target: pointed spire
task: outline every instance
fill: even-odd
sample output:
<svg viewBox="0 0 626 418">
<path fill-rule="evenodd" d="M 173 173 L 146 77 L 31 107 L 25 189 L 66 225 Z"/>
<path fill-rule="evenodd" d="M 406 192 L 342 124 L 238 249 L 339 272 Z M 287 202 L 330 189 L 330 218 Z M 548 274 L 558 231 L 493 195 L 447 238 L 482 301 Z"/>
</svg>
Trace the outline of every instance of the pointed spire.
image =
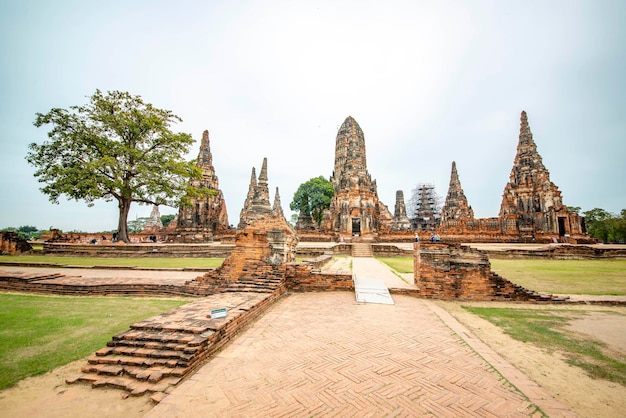
<svg viewBox="0 0 626 418">
<path fill-rule="evenodd" d="M 284 214 L 282 210 L 281 202 L 279 193 L 279 189 L 280 188 L 276 187 L 275 196 L 273 205 L 272 209 L 275 216 L 277 217 L 284 218 Z"/>
<path fill-rule="evenodd" d="M 268 180 L 267 171 L 267 158 L 266 156 L 263 160 L 261 171 L 259 175 L 259 183 L 265 182 L 266 184 Z"/>
<path fill-rule="evenodd" d="M 210 145 L 209 134 L 208 130 L 205 130 L 201 140 L 200 149 L 197 162 L 197 167 L 203 167 L 213 169 L 212 164 L 212 155 L 210 149 Z"/>
<path fill-rule="evenodd" d="M 252 201 L 256 192 L 257 184 L 256 172 L 255 167 L 252 167 L 248 193 L 243 205 L 243 207 L 240 213 L 240 221 L 237 228 L 241 229 L 245 227 L 247 223 L 248 214 L 252 205 Z"/>
<path fill-rule="evenodd" d="M 250 206 L 251 202 L 254 197 L 257 186 L 256 172 L 255 167 L 252 167 L 251 173 L 251 177 L 249 185 L 249 188 L 246 199 L 244 203 L 244 208 Z"/>
<path fill-rule="evenodd" d="M 403 191 L 401 190 L 396 190 L 396 199 L 394 211 L 394 216 L 392 221 L 391 230 L 406 230 L 411 228 L 411 224 L 406 212 L 406 209 Z"/>
<path fill-rule="evenodd" d="M 344 180 L 350 177 L 356 177 L 363 178 L 368 177 L 367 168 L 364 134 L 358 123 L 352 116 L 348 116 L 340 127 L 336 137 L 335 156 L 335 163 L 332 181 L 336 190 L 342 187 L 349 187 L 349 183 Z"/>
<path fill-rule="evenodd" d="M 535 219 L 537 213 L 546 212 L 551 208 L 558 210 L 562 207 L 561 194 L 557 187 L 550 180 L 550 175 L 543 163 L 530 129 L 526 112 L 522 111 L 520 121 L 520 131 L 516 154 L 509 177 L 509 181 L 505 186 L 499 216 L 504 217 L 511 215 L 521 217 L 517 225 L 522 225 L 526 228 L 534 228 L 539 226 L 545 230 L 549 228 L 544 225 L 545 221 L 541 219 Z"/>
<path fill-rule="evenodd" d="M 449 190 L 454 186 L 459 185 L 460 187 L 460 182 L 458 176 L 458 174 L 455 161 L 453 161 L 452 164 L 450 180 L 449 185 Z"/>
<path fill-rule="evenodd" d="M 450 220 L 469 219 L 474 219 L 474 214 L 472 209 L 469 205 L 460 182 L 455 161 L 453 161 L 451 171 L 448 193 L 442 211 L 442 222 Z"/>
<path fill-rule="evenodd" d="M 213 158 L 210 148 L 209 131 L 205 130 L 202 136 L 199 153 L 197 158 L 196 165 L 201 171 L 201 178 L 190 179 L 190 183 L 193 187 L 210 189 L 217 192 L 213 197 L 190 197 L 190 201 L 191 205 L 186 205 L 179 207 L 177 230 L 181 235 L 201 233 L 205 235 L 215 232 L 230 229 L 225 201 L 222 192 L 219 187 L 219 181 L 213 166 Z"/>
<path fill-rule="evenodd" d="M 520 120 L 520 130 L 518 146 L 518 153 L 520 147 L 525 146 L 531 147 L 532 151 L 536 151 L 536 145 L 533 140 L 533 136 L 529 125 L 527 115 L 525 111 L 522 110 Z"/>
<path fill-rule="evenodd" d="M 263 160 L 261 171 L 258 178 L 258 183 L 257 183 L 252 201 L 253 206 L 257 207 L 257 210 L 271 210 L 270 202 L 269 197 L 268 178 L 267 171 L 267 160 L 266 156 Z"/>
</svg>

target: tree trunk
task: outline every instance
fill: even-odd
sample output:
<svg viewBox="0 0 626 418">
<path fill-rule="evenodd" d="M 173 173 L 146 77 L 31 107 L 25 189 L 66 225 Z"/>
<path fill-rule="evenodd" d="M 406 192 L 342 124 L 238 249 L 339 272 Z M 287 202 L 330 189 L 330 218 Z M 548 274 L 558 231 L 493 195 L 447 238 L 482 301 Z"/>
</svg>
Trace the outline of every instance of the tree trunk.
<svg viewBox="0 0 626 418">
<path fill-rule="evenodd" d="M 132 200 L 122 198 L 118 200 L 119 213 L 118 228 L 118 240 L 128 243 L 131 242 L 128 235 L 127 220 Z"/>
</svg>

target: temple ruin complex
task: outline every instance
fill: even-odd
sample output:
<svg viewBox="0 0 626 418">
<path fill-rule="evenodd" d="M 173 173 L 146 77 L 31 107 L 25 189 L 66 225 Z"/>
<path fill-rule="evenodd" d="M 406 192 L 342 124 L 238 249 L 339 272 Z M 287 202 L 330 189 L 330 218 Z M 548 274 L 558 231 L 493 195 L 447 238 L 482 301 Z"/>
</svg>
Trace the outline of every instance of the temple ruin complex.
<svg viewBox="0 0 626 418">
<path fill-rule="evenodd" d="M 318 232 L 331 237 L 350 238 L 360 236 L 381 240 L 409 239 L 411 235 L 406 233 L 404 238 L 399 232 L 424 231 L 440 234 L 443 239 L 460 241 L 511 242 L 589 242 L 584 225 L 584 219 L 563 205 L 560 191 L 550 180 L 548 171 L 543 164 L 530 130 L 526 113 L 522 112 L 518 147 L 509 181 L 505 186 L 499 217 L 476 219 L 462 187 L 456 164 L 453 160 L 448 191 L 444 204 L 440 211 L 433 185 L 421 183 L 414 191 L 411 203 L 411 213 L 407 213 L 402 190 L 397 191 L 394 217 L 378 198 L 376 182 L 367 171 L 364 135 L 359 125 L 352 117 L 348 117 L 341 126 L 336 138 L 334 170 L 331 179 L 335 192 L 330 207 Z M 311 236 L 312 223 L 301 214 L 295 228 L 300 233 Z"/>
<path fill-rule="evenodd" d="M 441 208 L 432 184 L 420 183 L 414 191 L 410 201 L 405 206 L 403 190 L 397 190 L 394 216 L 379 199 L 376 182 L 368 172 L 364 134 L 356 120 L 350 116 L 345 119 L 336 136 L 334 169 L 330 178 L 335 193 L 320 225 L 315 224 L 308 213 L 300 213 L 295 228 L 302 241 L 348 240 L 399 241 L 411 240 L 416 232 L 437 233 L 444 240 L 462 242 L 590 242 L 582 217 L 570 211 L 563 203 L 561 193 L 556 185 L 550 181 L 550 175 L 539 154 L 530 129 L 526 112 L 522 112 L 517 150 L 509 180 L 505 185 L 499 215 L 491 218 L 476 218 L 462 187 L 456 162 L 452 162 L 449 185 L 444 204 Z M 197 163 L 202 172 L 202 178 L 190 181 L 194 186 L 212 189 L 217 193 L 209 198 L 191 198 L 191 206 L 181 206 L 177 217 L 168 228 L 159 227 L 155 214 L 151 214 L 151 230 L 160 229 L 164 237 L 175 231 L 178 241 L 203 242 L 235 236 L 229 225 L 225 201 L 216 176 L 209 141 L 209 132 L 204 131 Z M 240 214 L 238 229 L 243 229 L 254 220 L 275 210 L 270 203 L 267 179 L 267 162 L 265 158 L 258 177 L 253 167 L 248 193 Z"/>
<path fill-rule="evenodd" d="M 473 213 L 461 188 L 455 163 L 452 169 L 449 192 L 442 214 L 442 220 L 438 232 L 449 240 L 484 242 L 555 242 L 585 243 L 590 241 L 585 229 L 584 219 L 577 214 L 569 211 L 562 201 L 561 193 L 556 185 L 550 181 L 549 172 L 543 164 L 529 126 L 526 112 L 522 111 L 517 151 L 509 179 L 504 189 L 499 216 L 495 218 L 473 219 Z"/>
</svg>

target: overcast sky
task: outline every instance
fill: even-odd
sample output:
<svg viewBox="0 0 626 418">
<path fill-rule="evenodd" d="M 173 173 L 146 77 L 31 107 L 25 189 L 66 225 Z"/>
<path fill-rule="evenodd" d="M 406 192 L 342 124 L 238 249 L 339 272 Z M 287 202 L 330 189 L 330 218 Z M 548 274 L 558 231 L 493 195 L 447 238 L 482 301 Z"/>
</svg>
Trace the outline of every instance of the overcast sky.
<svg viewBox="0 0 626 418">
<path fill-rule="evenodd" d="M 289 204 L 299 184 L 319 175 L 332 175 L 336 132 L 347 116 L 352 115 L 364 130 L 369 173 L 377 180 L 379 197 L 393 212 L 396 190 L 403 190 L 407 200 L 418 183 L 433 183 L 442 199 L 446 196 L 452 161 L 456 161 L 462 186 L 477 217 L 496 217 L 516 151 L 521 110 L 526 110 L 535 142 L 554 183 L 561 189 L 564 204 L 588 210 L 598 206 L 615 213 L 626 207 L 626 4 L 623 0 L 553 1 L 305 1 L 49 1 L 1 0 L 0 5 L 0 227 L 28 225 L 86 231 L 109 230 L 117 228 L 117 203 L 100 203 L 89 209 L 84 202 L 63 201 L 57 206 L 48 201 L 25 158 L 29 142 L 43 143 L 48 129 L 33 127 L 36 112 L 86 103 L 96 89 L 127 91 L 160 108 L 171 110 L 183 119 L 173 130 L 190 133 L 197 140 L 188 159 L 197 157 L 202 132 L 208 128 L 216 172 L 227 203 L 230 223 L 236 225 L 247 192 L 252 166 L 258 169 L 267 156 L 270 191 L 279 186 L 283 208 L 289 218 Z M 134 204 L 129 219 L 150 215 L 151 208 Z M 162 206 L 161 214 L 177 212 Z"/>
</svg>

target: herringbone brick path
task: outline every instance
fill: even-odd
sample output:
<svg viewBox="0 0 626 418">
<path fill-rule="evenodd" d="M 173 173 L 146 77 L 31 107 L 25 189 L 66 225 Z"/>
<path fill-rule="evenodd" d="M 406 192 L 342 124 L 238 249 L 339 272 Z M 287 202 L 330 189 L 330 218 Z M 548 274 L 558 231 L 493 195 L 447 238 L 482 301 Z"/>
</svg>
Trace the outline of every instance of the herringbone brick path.
<svg viewBox="0 0 626 418">
<path fill-rule="evenodd" d="M 352 292 L 294 294 L 284 298 L 194 375 L 181 384 L 149 413 L 147 417 L 228 416 L 427 416 L 448 417 L 471 416 L 479 417 L 532 416 L 536 409 L 527 399 L 513 388 L 429 309 L 427 302 L 400 295 L 394 296 L 395 305 L 357 304 Z"/>
</svg>

